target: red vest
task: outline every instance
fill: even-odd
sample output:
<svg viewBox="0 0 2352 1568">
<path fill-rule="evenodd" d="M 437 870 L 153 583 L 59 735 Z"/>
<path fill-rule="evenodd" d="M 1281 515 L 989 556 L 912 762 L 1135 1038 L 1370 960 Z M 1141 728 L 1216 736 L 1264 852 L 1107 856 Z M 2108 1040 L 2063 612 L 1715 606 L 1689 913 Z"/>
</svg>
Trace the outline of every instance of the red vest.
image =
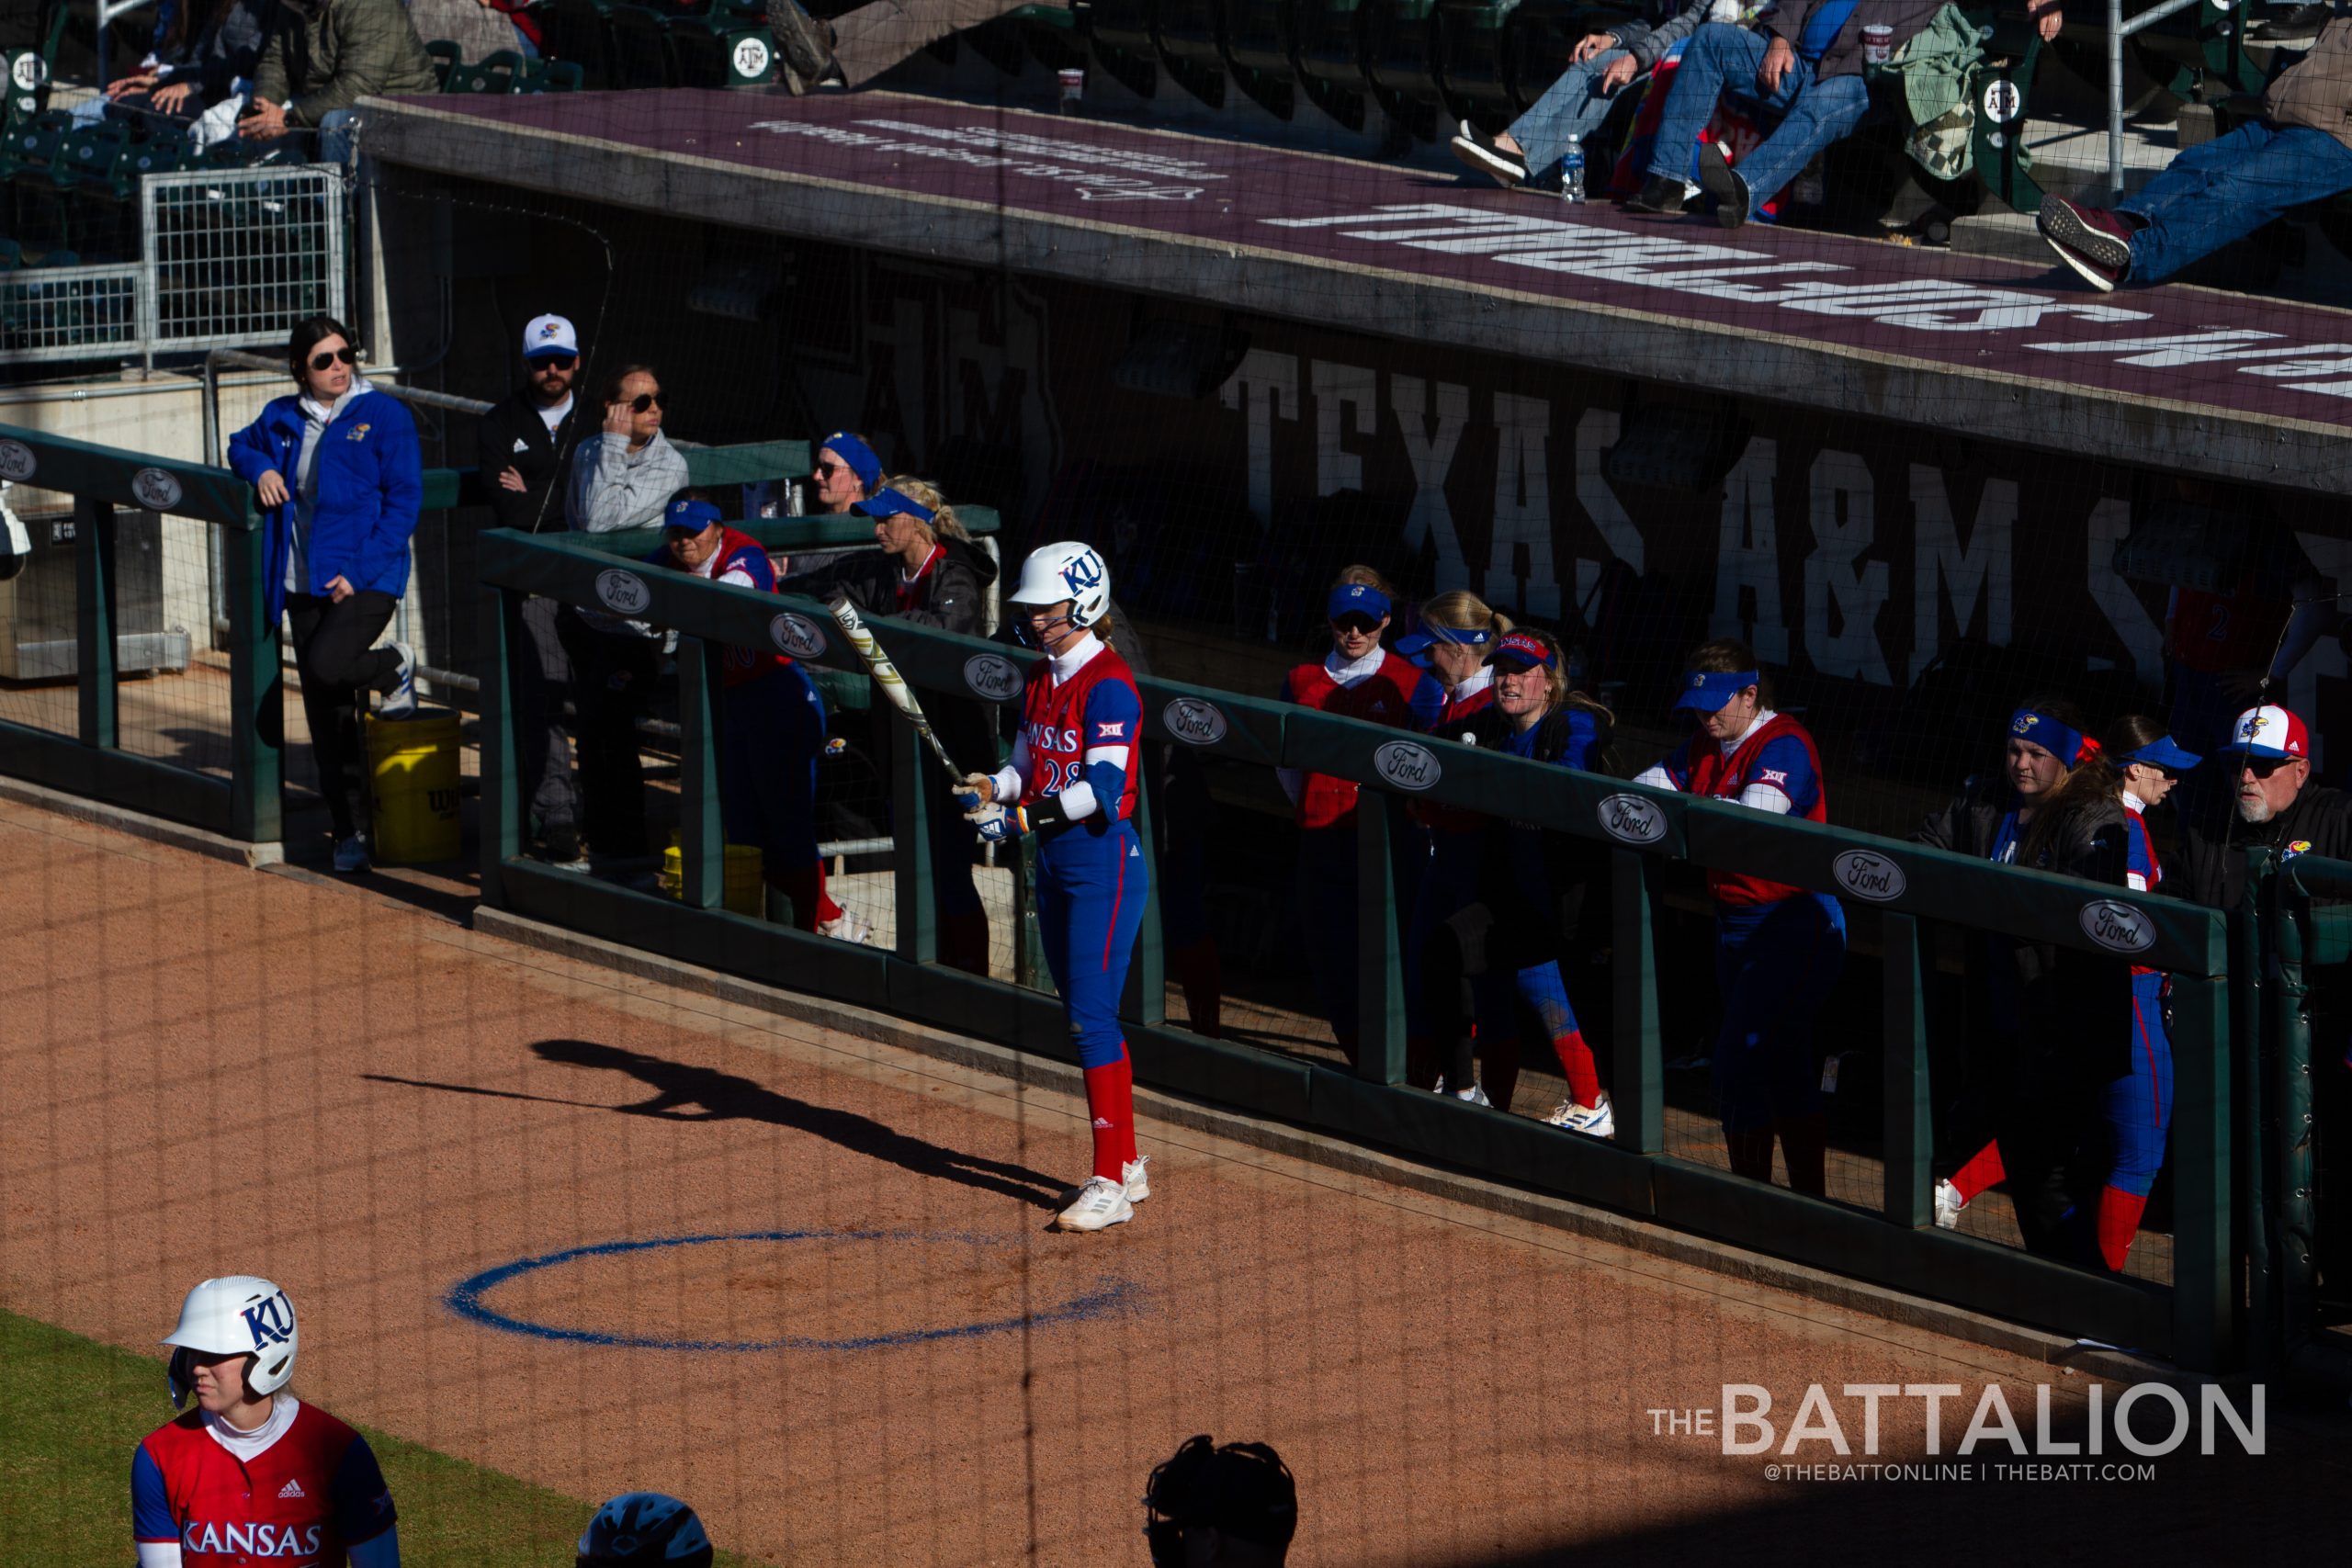
<svg viewBox="0 0 2352 1568">
<path fill-rule="evenodd" d="M 1291 699 L 1303 705 L 1333 715 L 1408 728 L 1415 727 L 1410 697 L 1426 675 L 1417 665 L 1392 651 L 1385 650 L 1381 666 L 1372 676 L 1351 686 L 1340 686 L 1321 662 L 1301 665 L 1293 671 L 1287 682 Z M 1350 821 L 1355 809 L 1359 787 L 1355 782 L 1311 773 L 1306 775 L 1296 813 L 1300 827 L 1311 829 L 1331 828 Z"/>
<path fill-rule="evenodd" d="M 1814 741 L 1800 723 L 1789 716 L 1778 714 L 1755 730 L 1726 758 L 1720 746 L 1701 736 L 1691 741 L 1690 794 L 1735 800 L 1752 781 L 1766 743 L 1784 736 L 1797 739 L 1806 750 L 1815 780 L 1815 801 L 1802 817 L 1815 822 L 1826 822 L 1826 784 Z M 1718 903 L 1734 906 L 1750 906 L 1774 903 L 1808 890 L 1796 886 L 1709 868 L 1706 882 Z"/>
</svg>

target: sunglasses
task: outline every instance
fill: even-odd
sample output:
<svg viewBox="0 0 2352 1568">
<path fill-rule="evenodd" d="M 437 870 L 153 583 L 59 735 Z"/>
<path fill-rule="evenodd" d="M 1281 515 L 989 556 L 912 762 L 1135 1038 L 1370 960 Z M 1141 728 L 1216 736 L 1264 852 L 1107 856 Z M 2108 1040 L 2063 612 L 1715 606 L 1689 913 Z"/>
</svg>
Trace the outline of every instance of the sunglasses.
<svg viewBox="0 0 2352 1568">
<path fill-rule="evenodd" d="M 355 352 L 348 346 L 334 351 L 322 351 L 313 355 L 309 362 L 312 371 L 323 372 L 337 361 L 347 366 L 355 364 Z"/>
<path fill-rule="evenodd" d="M 835 461 L 820 461 L 816 466 L 815 471 L 820 476 L 831 477 L 845 473 L 849 471 L 845 464 Z"/>
<path fill-rule="evenodd" d="M 666 393 L 657 391 L 639 395 L 629 402 L 628 406 L 635 413 L 642 414 L 655 408 L 666 409 Z"/>
<path fill-rule="evenodd" d="M 2282 768 L 2300 759 L 2255 757 L 2249 756 L 2245 759 L 2243 765 L 2245 771 L 2261 779 L 2267 779 Z"/>
<path fill-rule="evenodd" d="M 1330 624 L 1337 630 L 1357 634 L 1367 634 L 1376 631 L 1381 624 L 1377 619 L 1359 614 L 1351 614 L 1333 619 Z"/>
<path fill-rule="evenodd" d="M 577 356 L 570 355 L 543 355 L 532 361 L 531 367 L 534 373 L 550 370 L 569 372 L 577 365 Z"/>
</svg>

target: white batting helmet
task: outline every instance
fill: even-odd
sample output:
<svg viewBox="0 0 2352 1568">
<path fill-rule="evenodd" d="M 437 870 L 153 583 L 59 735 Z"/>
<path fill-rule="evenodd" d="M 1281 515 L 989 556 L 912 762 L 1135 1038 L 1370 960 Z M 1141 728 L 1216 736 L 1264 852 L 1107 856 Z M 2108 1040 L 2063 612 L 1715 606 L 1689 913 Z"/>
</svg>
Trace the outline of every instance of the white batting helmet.
<svg viewBox="0 0 2352 1568">
<path fill-rule="evenodd" d="M 253 1276 L 232 1276 L 203 1280 L 187 1293 L 176 1328 L 160 1342 L 175 1348 L 167 1374 L 175 1408 L 181 1406 L 194 1388 L 187 1362 L 193 1354 L 251 1354 L 254 1359 L 244 1374 L 245 1387 L 254 1394 L 271 1394 L 290 1379 L 299 1346 L 299 1326 L 289 1297 L 270 1280 Z"/>
<path fill-rule="evenodd" d="M 1080 542 L 1066 541 L 1041 546 L 1025 558 L 1018 584 L 1006 602 L 1014 604 L 1052 604 L 1067 600 L 1071 603 L 1070 622 L 1080 630 L 1096 624 L 1108 610 L 1111 589 L 1107 566 L 1097 550 Z"/>
</svg>

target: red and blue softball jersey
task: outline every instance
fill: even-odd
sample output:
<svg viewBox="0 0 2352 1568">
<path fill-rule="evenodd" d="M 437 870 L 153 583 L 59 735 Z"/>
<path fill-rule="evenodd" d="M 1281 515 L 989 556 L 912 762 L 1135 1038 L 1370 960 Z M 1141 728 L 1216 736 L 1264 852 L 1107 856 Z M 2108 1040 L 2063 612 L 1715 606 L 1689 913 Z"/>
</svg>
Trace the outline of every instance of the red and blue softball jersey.
<svg viewBox="0 0 2352 1568">
<path fill-rule="evenodd" d="M 775 592 L 777 580 L 772 560 L 758 541 L 736 529 L 722 527 L 721 544 L 694 574 L 722 584 L 749 587 L 763 592 Z M 721 657 L 721 685 L 737 685 L 795 663 L 787 655 L 725 643 Z M 677 570 L 677 564 L 665 547 L 643 558 L 646 563 Z"/>
<path fill-rule="evenodd" d="M 1758 806 L 1759 792 L 1774 792 L 1788 803 L 1782 813 L 1815 822 L 1826 821 L 1826 793 L 1815 743 L 1801 723 L 1789 716 L 1768 711 L 1729 751 L 1702 733 L 1693 735 L 1651 773 L 1663 773 L 1664 781 L 1645 775 L 1635 782 L 1665 782 L 1684 792 Z M 1718 905 L 1736 907 L 1774 904 L 1805 890 L 1798 887 L 1710 868 L 1708 884 Z"/>
<path fill-rule="evenodd" d="M 1023 721 L 1012 765 L 1022 776 L 1021 805 L 1031 806 L 1089 779 L 1089 758 L 1114 765 L 1121 773 L 1116 801 L 1103 801 L 1096 792 L 1096 807 L 1112 824 L 1130 820 L 1136 808 L 1141 769 L 1135 763 L 1143 719 L 1139 692 L 1130 666 L 1108 645 L 1102 645 L 1071 673 L 1057 682 L 1049 659 L 1032 667 L 1023 700 Z M 1122 753 L 1114 759 L 1099 755 L 1108 750 Z"/>
<path fill-rule="evenodd" d="M 1299 665 L 1284 678 L 1282 699 L 1330 714 L 1412 729 L 1428 729 L 1439 719 L 1446 701 L 1443 688 L 1429 672 L 1385 648 L 1336 672 L 1328 662 Z M 1311 773 L 1305 774 L 1297 797 L 1298 824 L 1305 829 L 1329 829 L 1348 820 L 1356 807 L 1359 785 L 1353 781 Z"/>
<path fill-rule="evenodd" d="M 397 1562 L 396 1551 L 367 1550 L 373 1543 L 390 1545 L 396 1513 L 381 1472 L 365 1439 L 342 1420 L 280 1393 L 268 1421 L 256 1434 L 242 1433 L 195 1409 L 151 1433 L 135 1450 L 132 1472 L 133 1528 L 142 1566 L 175 1561 L 164 1548 L 176 1548 L 179 1568 L 238 1564 L 259 1568 L 340 1568 L 356 1562 L 367 1568 Z"/>
</svg>

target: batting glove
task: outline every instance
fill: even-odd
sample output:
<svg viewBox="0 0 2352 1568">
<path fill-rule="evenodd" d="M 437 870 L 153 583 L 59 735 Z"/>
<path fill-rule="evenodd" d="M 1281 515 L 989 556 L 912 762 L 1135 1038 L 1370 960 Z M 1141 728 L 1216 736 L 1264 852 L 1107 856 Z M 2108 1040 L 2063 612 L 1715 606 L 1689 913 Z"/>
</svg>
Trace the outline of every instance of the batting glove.
<svg viewBox="0 0 2352 1568">
<path fill-rule="evenodd" d="M 965 775 L 961 785 L 952 795 L 958 809 L 968 816 L 995 803 L 995 781 L 989 774 L 974 773 Z"/>
<path fill-rule="evenodd" d="M 993 842 L 1008 842 L 1025 835 L 1031 827 L 1026 812 L 1018 805 L 1011 807 L 991 803 L 965 812 L 965 818 L 982 840 Z"/>
</svg>

